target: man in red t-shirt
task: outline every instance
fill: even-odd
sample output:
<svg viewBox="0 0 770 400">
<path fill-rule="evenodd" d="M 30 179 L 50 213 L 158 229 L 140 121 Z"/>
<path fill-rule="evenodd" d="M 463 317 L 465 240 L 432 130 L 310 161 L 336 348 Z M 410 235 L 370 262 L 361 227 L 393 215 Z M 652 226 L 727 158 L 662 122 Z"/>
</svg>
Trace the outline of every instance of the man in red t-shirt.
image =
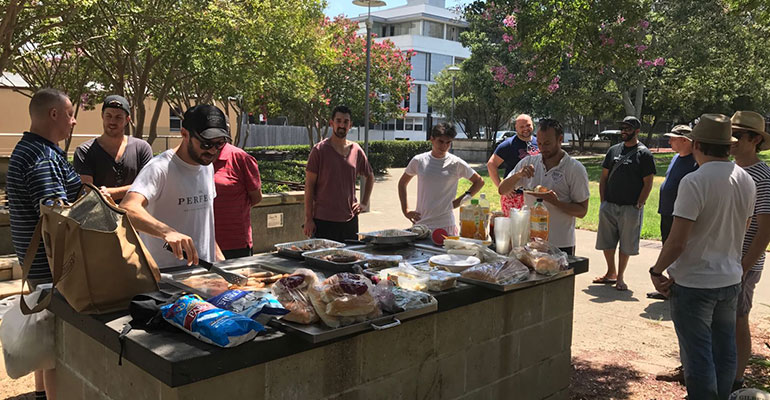
<svg viewBox="0 0 770 400">
<path fill-rule="evenodd" d="M 241 149 L 228 143 L 222 149 L 219 156 L 213 163 L 215 172 L 214 177 L 217 196 L 214 201 L 215 229 L 216 240 L 226 259 L 244 257 L 252 255 L 252 231 L 250 219 L 250 209 L 262 200 L 260 175 L 256 159 Z"/>
<path fill-rule="evenodd" d="M 364 152 L 358 144 L 345 138 L 352 125 L 350 108 L 343 106 L 338 106 L 333 109 L 330 123 L 333 135 L 315 145 L 310 153 L 306 169 L 305 196 L 305 215 L 304 232 L 306 236 L 341 241 L 348 239 L 357 239 L 358 225 L 358 213 L 367 210 L 374 182 L 374 175 Z M 359 203 L 355 195 L 356 176 L 366 176 L 366 184 L 362 201 Z"/>
</svg>

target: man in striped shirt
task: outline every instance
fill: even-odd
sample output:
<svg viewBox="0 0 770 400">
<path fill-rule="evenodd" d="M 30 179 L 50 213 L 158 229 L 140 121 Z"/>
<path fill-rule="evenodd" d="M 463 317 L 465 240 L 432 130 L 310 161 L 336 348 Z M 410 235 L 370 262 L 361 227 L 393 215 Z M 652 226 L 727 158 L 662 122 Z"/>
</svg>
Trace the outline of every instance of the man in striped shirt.
<svg viewBox="0 0 770 400">
<path fill-rule="evenodd" d="M 30 102 L 29 109 L 31 124 L 29 132 L 25 132 L 22 138 L 15 147 L 11 155 L 7 177 L 7 194 L 10 206 L 10 219 L 13 244 L 19 260 L 23 261 L 33 233 L 40 216 L 39 203 L 45 199 L 63 199 L 71 203 L 75 200 L 81 185 L 79 176 L 67 160 L 65 152 L 56 144 L 69 137 L 76 122 L 72 105 L 66 94 L 54 89 L 42 89 L 34 94 Z M 29 282 L 32 287 L 42 283 L 51 282 L 52 278 L 43 244 L 41 242 L 30 270 Z M 54 397 L 54 370 L 35 371 L 36 398 Z"/>
<path fill-rule="evenodd" d="M 756 201 L 751 219 L 743 241 L 742 256 L 743 278 L 737 305 L 736 332 L 737 355 L 738 363 L 733 392 L 743 386 L 743 375 L 751 353 L 751 337 L 749 323 L 749 313 L 751 309 L 754 290 L 760 279 L 765 259 L 765 250 L 770 242 L 770 167 L 756 156 L 759 151 L 770 149 L 770 135 L 765 130 L 765 120 L 759 113 L 748 111 L 737 111 L 732 118 L 732 136 L 738 140 L 731 146 L 731 152 L 737 165 L 741 167 L 751 176 L 756 186 Z"/>
</svg>

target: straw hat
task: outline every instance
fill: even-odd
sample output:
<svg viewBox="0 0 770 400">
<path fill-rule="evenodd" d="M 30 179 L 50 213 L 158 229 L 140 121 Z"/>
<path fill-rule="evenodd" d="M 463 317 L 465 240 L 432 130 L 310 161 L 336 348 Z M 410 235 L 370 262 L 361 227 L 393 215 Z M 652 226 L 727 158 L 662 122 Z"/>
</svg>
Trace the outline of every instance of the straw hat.
<svg viewBox="0 0 770 400">
<path fill-rule="evenodd" d="M 765 131 L 765 121 L 761 114 L 750 111 L 738 111 L 731 117 L 732 129 L 737 129 L 755 132 L 763 137 L 763 141 L 760 146 L 760 150 L 765 150 L 770 149 L 770 134 Z"/>
<path fill-rule="evenodd" d="M 711 144 L 724 145 L 729 145 L 738 140 L 732 137 L 731 121 L 727 116 L 720 114 L 703 114 L 698 122 L 687 137 L 694 141 Z"/>
<path fill-rule="evenodd" d="M 671 132 L 663 134 L 665 135 L 663 136 L 672 137 L 681 137 L 685 138 L 690 139 L 690 138 L 686 136 L 693 130 L 687 125 L 676 125 L 672 130 Z"/>
</svg>

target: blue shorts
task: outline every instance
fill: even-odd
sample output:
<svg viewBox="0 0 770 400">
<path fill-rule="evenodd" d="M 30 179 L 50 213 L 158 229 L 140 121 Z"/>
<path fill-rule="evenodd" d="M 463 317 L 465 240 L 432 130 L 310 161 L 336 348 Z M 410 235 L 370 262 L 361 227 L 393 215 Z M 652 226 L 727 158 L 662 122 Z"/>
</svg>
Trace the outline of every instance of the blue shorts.
<svg viewBox="0 0 770 400">
<path fill-rule="evenodd" d="M 638 209 L 633 205 L 619 205 L 605 201 L 601 203 L 599 213 L 599 222 L 596 245 L 596 250 L 615 250 L 619 243 L 620 251 L 627 255 L 637 255 L 639 252 L 639 244 L 641 228 L 643 216 L 643 209 Z"/>
</svg>

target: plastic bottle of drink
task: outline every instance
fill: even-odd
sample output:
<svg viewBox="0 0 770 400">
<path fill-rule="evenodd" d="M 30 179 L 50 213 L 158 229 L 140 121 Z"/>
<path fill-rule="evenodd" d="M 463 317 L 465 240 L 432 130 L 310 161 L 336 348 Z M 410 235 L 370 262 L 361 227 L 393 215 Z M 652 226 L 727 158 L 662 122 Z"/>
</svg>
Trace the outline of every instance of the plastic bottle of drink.
<svg viewBox="0 0 770 400">
<path fill-rule="evenodd" d="M 478 199 L 472 199 L 470 204 L 462 205 L 460 208 L 460 236 L 468 238 L 474 238 L 476 235 L 477 225 L 476 221 L 478 212 Z"/>
<path fill-rule="evenodd" d="M 484 222 L 484 231 L 491 234 L 489 227 L 490 224 L 491 206 L 484 193 L 480 194 L 479 204 L 482 214 L 482 218 Z M 483 239 L 481 240 L 486 240 L 487 236 L 485 232 Z"/>
<path fill-rule="evenodd" d="M 530 239 L 538 238 L 538 237 L 546 241 L 548 240 L 549 232 L 549 213 L 547 207 L 543 204 L 543 200 L 538 198 L 530 214 Z"/>
</svg>

